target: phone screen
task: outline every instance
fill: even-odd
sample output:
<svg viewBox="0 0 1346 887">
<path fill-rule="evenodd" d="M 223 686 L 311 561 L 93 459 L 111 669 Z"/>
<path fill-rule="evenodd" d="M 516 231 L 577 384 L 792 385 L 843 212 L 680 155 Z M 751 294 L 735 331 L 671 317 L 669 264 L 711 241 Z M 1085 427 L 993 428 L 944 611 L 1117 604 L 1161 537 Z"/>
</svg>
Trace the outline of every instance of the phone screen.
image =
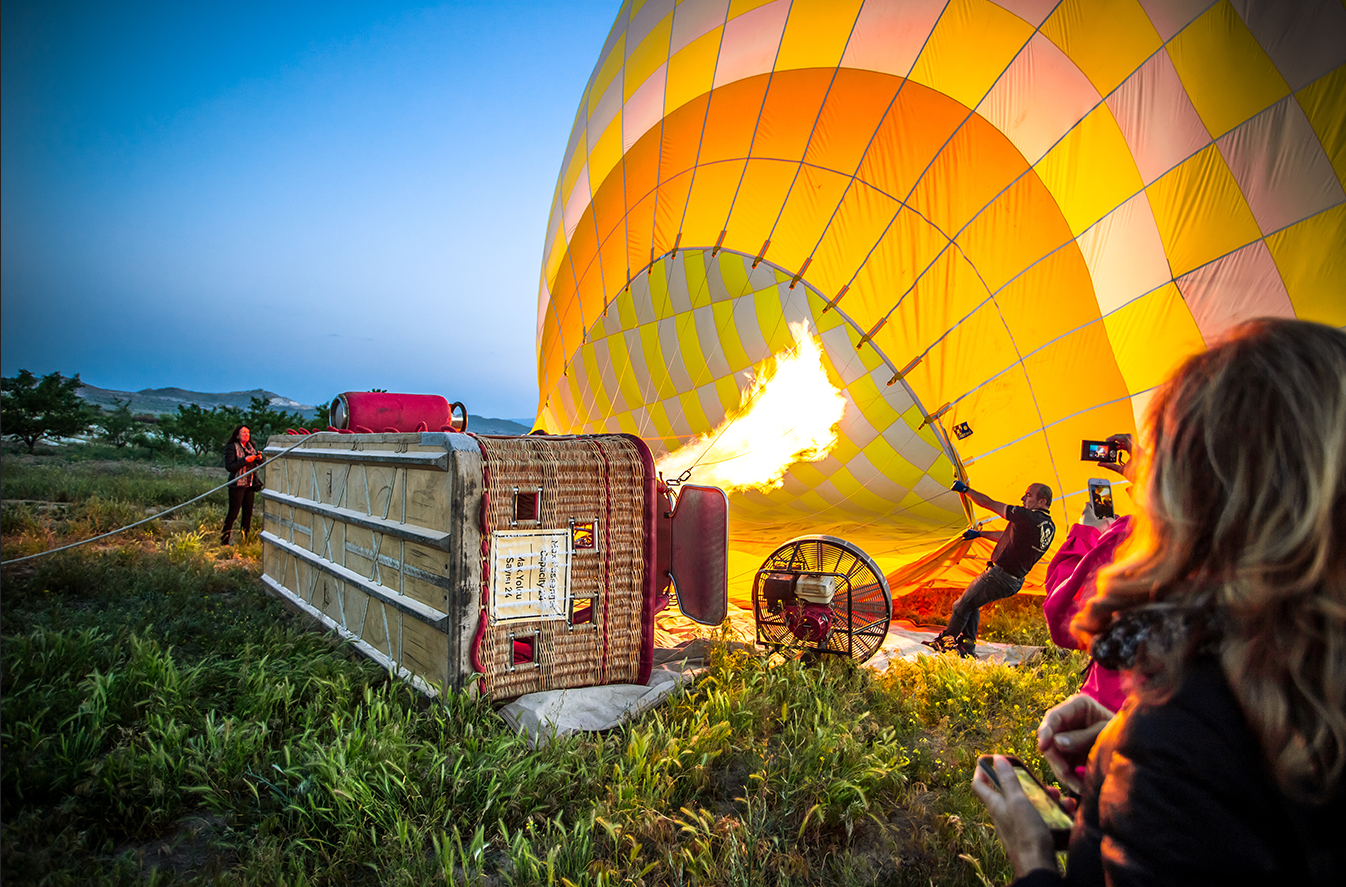
<svg viewBox="0 0 1346 887">
<path fill-rule="evenodd" d="M 1111 487 L 1107 481 L 1091 479 L 1089 483 L 1089 490 L 1095 516 L 1104 519 L 1115 517 Z"/>
<path fill-rule="evenodd" d="M 1028 771 L 1016 765 L 1014 771 L 1022 789 L 1041 817 L 1050 829 L 1071 829 L 1073 824 L 1062 808 L 1046 792 L 1039 782 Z"/>
</svg>

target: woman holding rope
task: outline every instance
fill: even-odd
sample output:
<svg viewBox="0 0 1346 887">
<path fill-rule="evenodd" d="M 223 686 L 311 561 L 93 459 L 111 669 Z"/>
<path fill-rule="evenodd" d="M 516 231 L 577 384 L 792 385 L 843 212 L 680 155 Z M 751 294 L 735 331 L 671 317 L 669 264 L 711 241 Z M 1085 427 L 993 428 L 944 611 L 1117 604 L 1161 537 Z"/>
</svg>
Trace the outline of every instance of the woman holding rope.
<svg viewBox="0 0 1346 887">
<path fill-rule="evenodd" d="M 242 424 L 234 429 L 225 445 L 224 452 L 224 465 L 229 473 L 229 506 L 221 537 L 221 546 L 229 546 L 233 524 L 241 511 L 243 536 L 245 541 L 250 531 L 255 492 L 263 486 L 258 474 L 246 474 L 249 470 L 260 465 L 263 458 L 251 443 L 250 429 Z"/>
</svg>

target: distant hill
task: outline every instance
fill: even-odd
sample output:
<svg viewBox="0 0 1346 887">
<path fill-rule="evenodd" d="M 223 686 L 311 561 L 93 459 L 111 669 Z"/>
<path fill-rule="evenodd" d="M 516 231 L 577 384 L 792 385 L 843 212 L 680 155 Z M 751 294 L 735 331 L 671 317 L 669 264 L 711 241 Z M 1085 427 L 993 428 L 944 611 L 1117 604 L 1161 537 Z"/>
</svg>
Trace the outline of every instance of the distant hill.
<svg viewBox="0 0 1346 887">
<path fill-rule="evenodd" d="M 85 383 L 78 391 L 79 396 L 92 403 L 109 409 L 113 408 L 113 399 L 130 400 L 130 409 L 135 413 L 163 414 L 176 412 L 178 406 L 194 404 L 206 409 L 228 406 L 246 409 L 254 397 L 265 399 L 274 409 L 286 412 L 298 413 L 306 418 L 312 418 L 326 411 L 326 404 L 319 406 L 303 404 L 264 389 L 218 393 L 196 392 L 174 387 L 149 389 L 133 392 L 99 388 Z M 468 430 L 484 434 L 518 435 L 529 433 L 532 424 L 515 420 L 483 417 L 469 414 Z"/>
</svg>

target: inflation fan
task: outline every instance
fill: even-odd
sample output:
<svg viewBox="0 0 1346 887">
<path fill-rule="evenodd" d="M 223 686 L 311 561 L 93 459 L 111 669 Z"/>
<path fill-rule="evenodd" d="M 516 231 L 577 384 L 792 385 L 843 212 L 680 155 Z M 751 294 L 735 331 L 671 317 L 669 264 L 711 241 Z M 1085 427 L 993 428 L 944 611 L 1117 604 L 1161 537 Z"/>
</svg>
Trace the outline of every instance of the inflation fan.
<svg viewBox="0 0 1346 887">
<path fill-rule="evenodd" d="M 753 587 L 753 606 L 758 644 L 791 655 L 796 651 L 847 656 L 858 662 L 865 662 L 881 647 L 892 616 L 892 597 L 885 577 L 871 558 L 855 545 L 834 536 L 815 535 L 796 538 L 778 548 L 768 557 L 756 574 Z"/>
</svg>

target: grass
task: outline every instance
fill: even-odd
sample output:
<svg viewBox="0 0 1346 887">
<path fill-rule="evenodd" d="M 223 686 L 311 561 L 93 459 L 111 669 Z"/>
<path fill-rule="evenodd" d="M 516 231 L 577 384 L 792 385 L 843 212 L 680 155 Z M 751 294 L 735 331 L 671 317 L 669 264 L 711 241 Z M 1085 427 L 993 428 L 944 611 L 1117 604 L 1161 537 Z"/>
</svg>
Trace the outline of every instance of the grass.
<svg viewBox="0 0 1346 887">
<path fill-rule="evenodd" d="M 5 569 L 0 656 L 0 876 L 5 883 L 122 884 L 860 885 L 977 884 L 1009 880 L 1007 863 L 968 784 L 978 753 L 1014 752 L 1045 773 L 1030 740 L 1041 710 L 1076 688 L 1081 654 L 1051 651 L 1018 669 L 945 657 L 895 663 L 883 674 L 845 662 L 785 662 L 721 648 L 697 685 L 625 728 L 529 749 L 487 702 L 456 695 L 428 701 L 280 606 L 259 583 L 255 543 L 225 560 L 209 542 L 220 523 L 152 534 L 111 549 L 74 551 Z M 65 518 L 5 510 L 5 557 L 43 531 L 59 538 L 91 501 L 75 498 Z"/>
</svg>

